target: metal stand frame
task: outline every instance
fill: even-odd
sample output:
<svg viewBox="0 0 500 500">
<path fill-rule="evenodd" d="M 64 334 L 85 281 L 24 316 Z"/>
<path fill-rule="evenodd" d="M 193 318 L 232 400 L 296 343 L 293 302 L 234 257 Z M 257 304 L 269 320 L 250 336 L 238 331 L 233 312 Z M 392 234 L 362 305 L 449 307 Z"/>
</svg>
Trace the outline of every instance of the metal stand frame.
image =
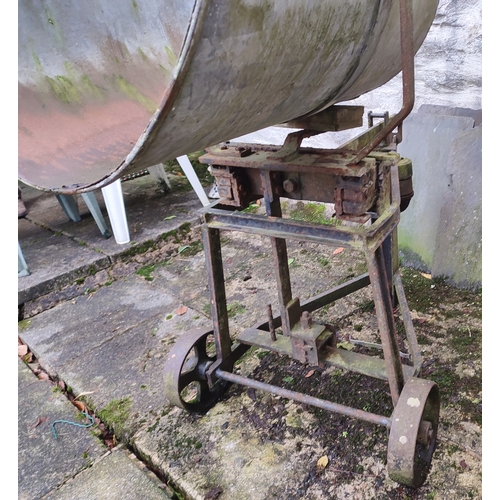
<svg viewBox="0 0 500 500">
<path fill-rule="evenodd" d="M 436 444 L 440 402 L 438 386 L 433 382 L 417 378 L 421 365 L 421 356 L 397 265 L 397 231 L 401 201 L 398 165 L 401 159 L 394 148 L 401 139 L 401 123 L 412 109 L 414 100 L 412 0 L 400 0 L 401 50 L 403 73 L 403 108 L 393 117 L 383 116 L 384 121 L 337 150 L 320 150 L 301 148 L 303 138 L 327 131 L 360 126 L 361 113 L 359 107 L 334 106 L 312 116 L 298 119 L 287 125 L 304 130 L 289 134 L 282 147 L 226 143 L 210 149 L 199 161 L 209 164 L 218 186 L 220 201 L 204 209 L 202 230 L 210 295 L 213 330 L 193 330 L 180 337 L 170 352 L 164 370 L 165 389 L 170 402 L 189 411 L 203 411 L 215 404 L 228 383 L 235 383 L 387 427 L 389 431 L 387 468 L 391 479 L 412 487 L 420 486 L 426 479 Z M 388 381 L 394 410 L 390 417 L 375 414 L 261 382 L 232 373 L 235 363 L 252 346 L 257 346 L 312 365 L 331 365 Z M 245 330 L 233 344 L 230 336 L 220 235 L 220 230 L 231 230 L 270 237 L 278 290 L 280 314 L 274 317 L 269 305 L 266 321 Z M 364 250 L 369 272 L 302 303 L 292 296 L 286 239 L 292 239 Z M 335 336 L 330 328 L 313 320 L 312 312 L 368 285 L 372 290 L 384 359 L 337 348 Z M 337 218 L 359 223 L 357 226 L 331 226 L 307 223 L 282 218 L 280 197 L 335 203 Z M 412 365 L 402 365 L 393 308 L 397 301 L 402 314 Z M 258 198 L 263 198 L 266 215 L 253 215 L 239 211 Z M 211 355 L 207 349 L 210 335 L 214 338 L 216 355 Z M 185 394 L 186 389 L 195 389 L 195 399 Z"/>
<path fill-rule="evenodd" d="M 213 331 L 194 330 L 180 337 L 171 352 L 165 366 L 165 388 L 170 401 L 189 411 L 203 411 L 216 403 L 228 383 L 236 383 L 387 427 L 390 431 L 388 461 L 389 475 L 405 485 L 418 486 L 426 479 L 435 446 L 439 413 L 439 392 L 435 383 L 417 378 L 422 360 L 397 264 L 397 227 L 400 215 L 400 199 L 398 165 L 400 158 L 393 150 L 374 151 L 355 165 L 351 164 L 352 155 L 341 152 L 300 148 L 301 138 L 311 132 L 291 133 L 283 147 L 227 145 L 211 148 L 199 160 L 208 163 L 226 197 L 204 209 L 202 231 L 210 295 Z M 261 382 L 232 373 L 234 364 L 252 346 L 257 346 L 311 365 L 330 365 L 388 381 L 395 412 L 391 417 L 375 414 Z M 273 316 L 270 306 L 265 321 L 243 331 L 234 344 L 230 336 L 220 235 L 222 229 L 270 237 L 279 299 L 279 315 Z M 369 272 L 302 303 L 292 295 L 286 243 L 288 239 L 346 247 L 364 251 Z M 368 285 L 372 290 L 384 359 L 337 348 L 333 329 L 314 321 L 311 313 Z M 280 201 L 281 196 L 302 198 L 303 193 L 315 193 L 316 201 L 335 201 L 338 217 L 359 223 L 354 226 L 332 226 L 296 221 L 282 217 Z M 394 315 L 396 300 L 402 314 L 412 366 L 402 364 Z M 256 197 L 262 197 L 267 215 L 256 215 L 239 211 Z M 407 439 L 409 429 L 418 429 L 411 444 L 400 449 L 399 444 Z M 207 338 L 213 334 L 216 356 L 208 355 Z M 193 401 L 184 394 L 185 389 L 195 387 L 198 393 Z M 412 394 L 411 398 L 401 399 L 404 393 Z"/>
<path fill-rule="evenodd" d="M 395 229 L 399 219 L 399 194 L 396 155 L 393 155 L 393 165 L 389 174 L 392 185 L 393 199 L 379 214 L 373 214 L 374 221 L 369 227 L 329 226 L 305 223 L 282 218 L 279 197 L 274 196 L 277 187 L 270 181 L 270 171 L 261 170 L 267 216 L 253 215 L 214 207 L 204 210 L 203 239 L 206 256 L 217 359 L 207 372 L 208 382 L 212 385 L 219 378 L 235 382 L 235 376 L 219 368 L 231 359 L 240 357 L 243 347 L 232 351 L 227 314 L 223 266 L 220 245 L 220 230 L 232 230 L 261 235 L 270 235 L 280 306 L 280 315 L 269 318 L 261 324 L 245 330 L 238 338 L 239 343 L 249 346 L 253 345 L 287 355 L 305 363 L 333 365 L 389 381 L 393 404 L 397 403 L 405 381 L 419 373 L 421 358 L 400 277 L 398 271 L 393 275 L 393 262 L 392 258 Z M 286 243 L 286 238 L 365 250 L 368 273 L 313 298 L 303 304 L 292 297 Z M 312 312 L 368 285 L 372 287 L 385 361 L 365 355 L 337 349 L 333 335 L 323 326 L 313 322 L 311 316 Z M 399 306 L 403 313 L 413 366 L 402 366 L 393 314 L 393 298 L 392 285 L 393 279 L 396 284 L 395 290 Z M 374 422 L 377 418 L 360 412 L 357 417 Z M 268 387 L 274 394 L 280 394 L 280 389 Z M 274 330 L 282 327 L 283 334 L 278 336 Z M 238 383 L 253 384 L 238 378 Z M 303 401 L 301 396 L 291 398 Z"/>
</svg>

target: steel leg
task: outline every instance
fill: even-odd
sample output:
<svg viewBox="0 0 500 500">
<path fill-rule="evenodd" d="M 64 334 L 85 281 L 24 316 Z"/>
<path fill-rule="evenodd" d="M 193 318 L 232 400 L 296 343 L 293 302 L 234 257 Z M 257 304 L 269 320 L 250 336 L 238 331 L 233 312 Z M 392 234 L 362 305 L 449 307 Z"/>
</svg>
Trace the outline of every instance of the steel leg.
<svg viewBox="0 0 500 500">
<path fill-rule="evenodd" d="M 282 323 L 282 327 L 284 335 L 290 335 L 292 327 L 300 320 L 300 306 L 298 301 L 293 301 L 289 270 L 286 240 L 282 238 L 270 237 L 275 270 Z M 269 171 L 261 171 L 261 178 L 264 191 L 264 201 L 267 215 L 274 217 L 282 217 L 282 212 L 279 197 L 274 195 L 273 191 L 273 187 Z"/>
<path fill-rule="evenodd" d="M 392 287 L 387 278 L 387 272 L 385 266 L 384 252 L 380 245 L 374 252 L 367 251 L 366 255 L 368 266 L 368 270 L 372 287 L 377 318 L 381 339 L 390 390 L 394 406 L 396 405 L 404 385 L 404 379 L 402 365 L 399 353 L 396 328 L 393 313 L 393 308 L 391 292 Z"/>
<path fill-rule="evenodd" d="M 208 278 L 208 284 L 210 295 L 211 311 L 214 330 L 215 343 L 218 361 L 225 358 L 231 353 L 231 342 L 227 309 L 227 304 L 225 288 L 222 256 L 220 240 L 220 230 L 209 228 L 204 225 L 202 227 L 202 234 Z"/>
</svg>

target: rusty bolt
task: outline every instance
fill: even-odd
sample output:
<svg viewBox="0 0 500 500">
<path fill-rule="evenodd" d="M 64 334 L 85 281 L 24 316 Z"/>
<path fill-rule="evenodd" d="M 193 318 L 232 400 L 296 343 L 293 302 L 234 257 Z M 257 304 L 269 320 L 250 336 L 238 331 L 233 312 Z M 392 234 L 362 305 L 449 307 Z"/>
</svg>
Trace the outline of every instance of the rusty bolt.
<svg viewBox="0 0 500 500">
<path fill-rule="evenodd" d="M 434 435 L 434 431 L 432 427 L 432 423 L 428 421 L 422 421 L 420 424 L 417 435 L 417 442 L 422 445 L 428 447 L 432 440 Z"/>
<path fill-rule="evenodd" d="M 245 157 L 250 156 L 253 152 L 251 148 L 249 147 L 241 146 L 236 148 L 238 152 L 240 157 Z"/>
<path fill-rule="evenodd" d="M 299 185 L 298 181 L 294 178 L 287 178 L 283 183 L 283 187 L 286 192 L 291 193 L 297 191 L 299 187 Z"/>
<path fill-rule="evenodd" d="M 312 317 L 310 313 L 311 312 L 305 311 L 301 314 L 300 321 L 300 322 L 302 329 L 310 329 L 312 325 Z"/>
</svg>

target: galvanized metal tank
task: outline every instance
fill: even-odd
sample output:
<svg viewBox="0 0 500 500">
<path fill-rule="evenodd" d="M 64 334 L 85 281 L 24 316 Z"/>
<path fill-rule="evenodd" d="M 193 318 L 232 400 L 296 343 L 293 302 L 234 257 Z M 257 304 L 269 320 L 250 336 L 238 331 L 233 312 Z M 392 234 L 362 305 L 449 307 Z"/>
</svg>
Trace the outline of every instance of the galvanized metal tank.
<svg viewBox="0 0 500 500">
<path fill-rule="evenodd" d="M 89 2 L 74 0 L 19 0 L 18 14 L 19 152 L 19 179 L 39 189 L 68 194 L 100 188 L 122 176 L 238 136 L 322 110 L 332 104 L 353 99 L 387 82 L 401 70 L 398 0 L 186 0 L 96 0 Z M 415 51 L 421 46 L 435 15 L 438 0 L 413 0 Z"/>
</svg>

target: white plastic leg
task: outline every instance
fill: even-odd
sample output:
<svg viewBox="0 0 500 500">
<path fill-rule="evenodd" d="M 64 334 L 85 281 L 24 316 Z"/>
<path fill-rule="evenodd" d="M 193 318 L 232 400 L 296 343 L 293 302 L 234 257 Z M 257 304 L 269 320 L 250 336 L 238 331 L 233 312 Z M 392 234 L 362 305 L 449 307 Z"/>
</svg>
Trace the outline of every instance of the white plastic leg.
<svg viewBox="0 0 500 500">
<path fill-rule="evenodd" d="M 185 156 L 178 157 L 177 160 L 182 169 L 192 186 L 199 198 L 203 206 L 206 206 L 210 204 L 210 202 L 189 159 L 186 154 Z"/>
<path fill-rule="evenodd" d="M 163 164 L 158 164 L 147 169 L 150 175 L 156 182 L 161 184 L 165 186 L 167 192 L 171 191 L 171 186 L 165 171 Z"/>
<path fill-rule="evenodd" d="M 102 188 L 103 196 L 116 243 L 121 244 L 125 244 L 130 242 L 130 238 L 121 185 L 121 180 L 118 180 Z"/>
</svg>

